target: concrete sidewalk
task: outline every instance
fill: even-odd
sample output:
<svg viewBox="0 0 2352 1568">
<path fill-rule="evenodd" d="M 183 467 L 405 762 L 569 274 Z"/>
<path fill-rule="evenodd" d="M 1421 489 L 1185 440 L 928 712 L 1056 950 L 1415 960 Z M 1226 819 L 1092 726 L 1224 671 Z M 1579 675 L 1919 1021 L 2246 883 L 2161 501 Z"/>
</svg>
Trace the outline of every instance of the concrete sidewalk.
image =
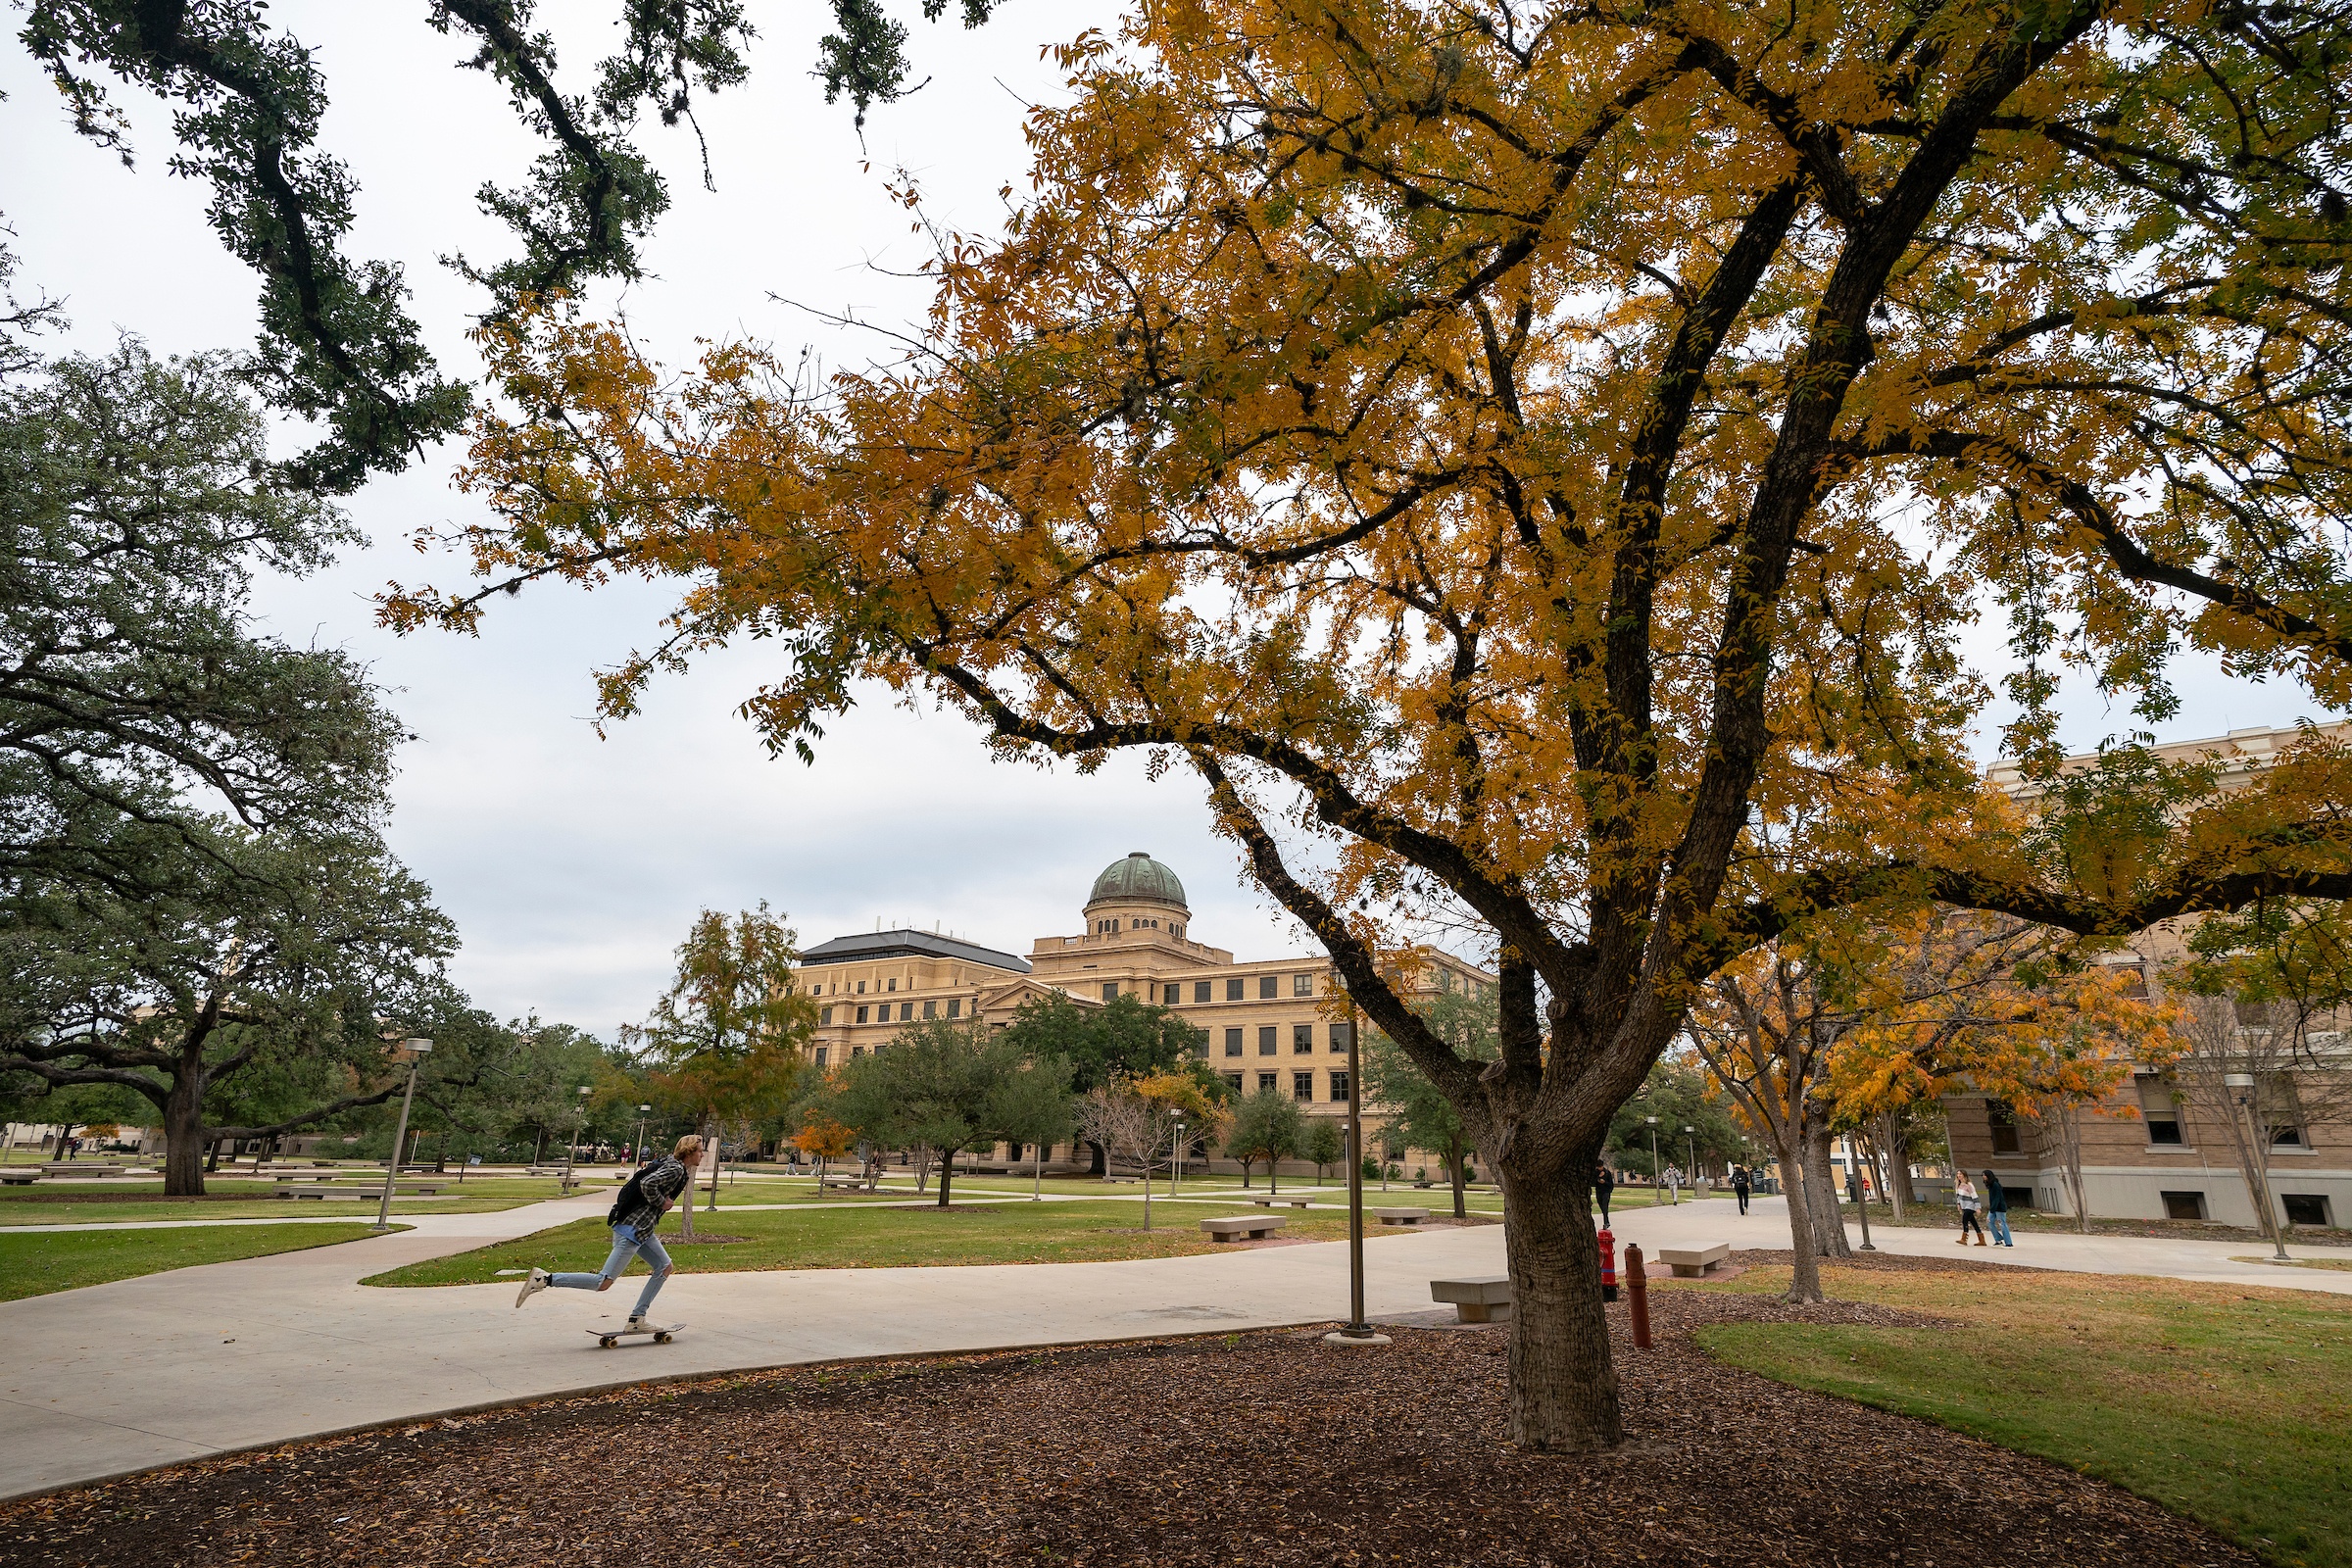
<svg viewBox="0 0 2352 1568">
<path fill-rule="evenodd" d="M 360 1278 L 569 1221 L 601 1204 L 604 1194 L 491 1213 L 411 1217 L 415 1231 L 298 1252 L 215 1264 L 0 1304 L 0 1332 L 16 1349 L 0 1385 L 0 1496 L 14 1496 L 241 1448 L 360 1427 L 656 1378 L 838 1359 L 1114 1340 L 1343 1318 L 1348 1294 L 1345 1244 L 1304 1244 L 1128 1262 L 677 1275 L 664 1291 L 656 1315 L 691 1325 L 675 1343 L 601 1349 L 584 1329 L 619 1322 L 635 1298 L 637 1277 L 605 1294 L 547 1292 L 515 1311 L 515 1284 L 416 1289 L 363 1288 Z M 1429 1309 L 1432 1277 L 1503 1270 L 1500 1226 L 1382 1234 L 1366 1246 L 1368 1310 L 1386 1314 Z"/>
</svg>

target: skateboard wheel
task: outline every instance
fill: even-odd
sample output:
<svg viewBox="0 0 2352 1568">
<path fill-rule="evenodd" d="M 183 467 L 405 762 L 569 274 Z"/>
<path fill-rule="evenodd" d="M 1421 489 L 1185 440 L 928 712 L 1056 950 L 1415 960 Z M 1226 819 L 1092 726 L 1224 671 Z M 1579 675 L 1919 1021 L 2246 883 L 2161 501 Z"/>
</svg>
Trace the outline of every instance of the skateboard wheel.
<svg viewBox="0 0 2352 1568">
<path fill-rule="evenodd" d="M 667 1333 L 659 1333 L 654 1336 L 656 1343 L 661 1344 L 664 1344 L 671 1343 L 673 1337 Z"/>
<path fill-rule="evenodd" d="M 615 1338 L 610 1337 L 600 1337 L 600 1347 L 607 1348 L 612 1348 L 616 1342 Z"/>
</svg>

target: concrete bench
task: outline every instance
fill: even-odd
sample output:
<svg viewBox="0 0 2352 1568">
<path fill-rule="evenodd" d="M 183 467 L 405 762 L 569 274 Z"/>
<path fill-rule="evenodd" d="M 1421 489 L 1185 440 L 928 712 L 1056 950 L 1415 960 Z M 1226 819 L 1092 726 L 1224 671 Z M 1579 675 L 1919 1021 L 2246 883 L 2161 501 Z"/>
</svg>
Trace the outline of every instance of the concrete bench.
<svg viewBox="0 0 2352 1568">
<path fill-rule="evenodd" d="M 1659 1260 L 1669 1264 L 1675 1277 L 1695 1278 L 1711 1272 L 1728 1260 L 1731 1248 L 1729 1242 L 1720 1242 L 1700 1248 L 1661 1248 L 1656 1254 Z"/>
<path fill-rule="evenodd" d="M 1430 1283 L 1433 1300 L 1456 1305 L 1457 1322 L 1482 1323 L 1508 1318 L 1511 1312 L 1512 1291 L 1509 1275 L 1451 1280 L 1438 1280 Z"/>
<path fill-rule="evenodd" d="M 1279 1232 L 1287 1223 L 1286 1217 L 1267 1214 L 1262 1215 L 1204 1218 L 1198 1222 L 1200 1229 L 1220 1243 L 1229 1243 L 1247 1239 L 1254 1240 Z"/>
<path fill-rule="evenodd" d="M 42 1163 L 40 1170 L 42 1174 L 55 1177 L 70 1176 L 87 1178 L 105 1177 L 128 1174 L 126 1168 L 119 1164 L 75 1161 Z"/>
<path fill-rule="evenodd" d="M 820 1185 L 823 1191 L 878 1191 L 878 1180 L 859 1177 L 825 1177 Z"/>
<path fill-rule="evenodd" d="M 1304 1198 L 1286 1198 L 1268 1197 L 1250 1200 L 1254 1206 L 1269 1208 L 1278 1203 L 1284 1204 L 1296 1209 L 1302 1210 L 1309 1208 L 1311 1200 Z"/>
<path fill-rule="evenodd" d="M 278 1185 L 273 1190 L 273 1197 L 292 1200 L 341 1198 L 364 1199 L 380 1199 L 383 1189 L 379 1186 L 358 1185 L 330 1185 L 322 1181 L 311 1181 L 306 1183 Z M 437 1196 L 441 1190 L 439 1184 L 395 1186 L 394 1197 Z"/>
<path fill-rule="evenodd" d="M 38 1173 L 32 1170 L 0 1172 L 0 1182 L 9 1185 L 32 1185 L 36 1180 Z"/>
<path fill-rule="evenodd" d="M 1430 1217 L 1431 1212 L 1428 1208 L 1410 1207 L 1388 1207 L 1371 1210 L 1384 1226 L 1413 1226 Z"/>
</svg>

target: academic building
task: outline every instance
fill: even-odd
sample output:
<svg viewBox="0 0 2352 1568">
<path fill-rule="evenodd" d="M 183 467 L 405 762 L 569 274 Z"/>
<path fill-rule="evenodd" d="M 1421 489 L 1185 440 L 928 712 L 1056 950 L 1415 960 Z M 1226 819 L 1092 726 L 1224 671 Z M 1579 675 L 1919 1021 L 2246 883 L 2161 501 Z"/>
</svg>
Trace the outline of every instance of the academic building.
<svg viewBox="0 0 2352 1568">
<path fill-rule="evenodd" d="M 979 1018 L 994 1026 L 1008 1024 L 1022 1004 L 1058 992 L 1083 1006 L 1100 1006 L 1123 995 L 1169 1006 L 1203 1033 L 1208 1060 L 1232 1087 L 1246 1094 L 1271 1090 L 1292 1095 L 1309 1115 L 1343 1116 L 1348 1096 L 1348 1026 L 1334 1002 L 1336 981 L 1326 956 L 1245 959 L 1193 938 L 1185 891 L 1176 873 L 1142 851 L 1106 866 L 1093 883 L 1080 912 L 1081 934 L 1039 937 L 1026 957 L 915 929 L 884 930 L 835 938 L 803 953 L 801 973 L 821 1010 L 811 1050 L 819 1066 L 844 1061 L 884 1047 L 902 1029 L 926 1018 Z M 1412 992 L 1434 994 L 1492 986 L 1493 975 L 1441 956 L 1407 979 Z M 1366 1147 L 1376 1147 L 1378 1120 L 1368 1112 Z"/>
<path fill-rule="evenodd" d="M 2184 1096 L 2175 1074 L 2158 1065 L 2141 1065 L 2109 1101 L 2079 1117 L 2085 1206 L 2093 1217 L 2208 1220 L 2247 1226 L 2259 1221 L 2217 1098 Z M 2352 1226 L 2352 1128 L 2336 1117 L 2297 1116 L 2291 1106 L 2314 1102 L 2322 1086 L 2303 1073 L 2278 1072 L 2258 1087 L 2267 1105 L 2291 1107 L 2274 1116 L 2269 1178 L 2278 1219 L 2298 1225 Z M 1992 1169 L 2007 1187 L 2043 1210 L 2072 1213 L 2054 1135 L 1989 1096 L 1962 1094 L 1945 1099 L 1954 1157 L 1969 1172 Z M 2245 786 L 2299 735 L 2294 729 L 2250 728 L 2218 738 L 2156 747 L 2156 755 L 2169 761 L 2218 760 L 2223 793 Z M 2194 916 L 2151 926 L 2102 961 L 2128 969 L 2133 995 L 2163 995 L 2166 970 L 2183 956 Z M 2310 1041 L 2331 1076 L 2352 1071 L 2352 1039 L 2330 1026 L 2342 1020 L 2314 1019 Z M 2250 1047 L 2274 1022 L 2265 1008 L 2237 1008 L 2239 1037 Z M 1993 770 L 1992 779 L 2029 808 L 2038 791 L 2007 764 Z M 2352 734 L 2352 724 L 2323 729 L 2331 738 Z"/>
</svg>

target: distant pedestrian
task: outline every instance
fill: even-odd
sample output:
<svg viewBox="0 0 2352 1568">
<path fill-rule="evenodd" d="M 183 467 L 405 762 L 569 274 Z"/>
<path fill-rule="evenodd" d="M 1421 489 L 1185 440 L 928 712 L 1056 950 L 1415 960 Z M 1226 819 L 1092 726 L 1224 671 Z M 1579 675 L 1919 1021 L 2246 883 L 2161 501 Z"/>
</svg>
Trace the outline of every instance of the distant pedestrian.
<svg viewBox="0 0 2352 1568">
<path fill-rule="evenodd" d="M 1664 1179 L 1670 1194 L 1670 1202 L 1676 1204 L 1680 1201 L 1679 1193 L 1682 1177 L 1679 1167 L 1670 1164 L 1665 1168 Z"/>
<path fill-rule="evenodd" d="M 534 1266 L 520 1288 L 515 1303 L 518 1308 L 537 1293 L 549 1288 L 606 1291 L 623 1274 L 633 1258 L 642 1256 L 653 1270 L 626 1323 L 629 1331 L 645 1330 L 651 1305 L 675 1267 L 655 1233 L 662 1217 L 684 1191 L 702 1154 L 703 1139 L 690 1134 L 678 1139 L 671 1155 L 638 1170 L 623 1188 L 608 1215 L 612 1237 L 612 1251 L 599 1273 L 570 1272 L 553 1273 Z"/>
<path fill-rule="evenodd" d="M 2014 1244 L 2008 1222 L 2008 1200 L 2003 1186 L 1993 1171 L 1987 1169 L 1983 1172 L 1984 1184 L 1983 1191 L 1984 1206 L 1994 1244 L 2013 1248 Z"/>
<path fill-rule="evenodd" d="M 1609 1211 L 1616 1180 L 1612 1170 L 1603 1159 L 1597 1161 L 1592 1186 L 1593 1196 L 1601 1216 L 1601 1228 L 1606 1229 L 1610 1226 Z"/>
<path fill-rule="evenodd" d="M 1961 1232 L 1956 1245 L 1967 1247 L 1969 1234 L 1973 1229 L 1980 1247 L 1988 1245 L 1978 1213 L 1980 1201 L 1977 1190 L 1971 1183 L 1965 1172 L 1955 1172 L 1955 1199 L 1959 1213 Z"/>
<path fill-rule="evenodd" d="M 1750 1176 L 1745 1166 L 1735 1166 L 1732 1175 L 1732 1184 L 1738 1202 L 1740 1215 L 1747 1215 L 1752 1186 Z"/>
</svg>

